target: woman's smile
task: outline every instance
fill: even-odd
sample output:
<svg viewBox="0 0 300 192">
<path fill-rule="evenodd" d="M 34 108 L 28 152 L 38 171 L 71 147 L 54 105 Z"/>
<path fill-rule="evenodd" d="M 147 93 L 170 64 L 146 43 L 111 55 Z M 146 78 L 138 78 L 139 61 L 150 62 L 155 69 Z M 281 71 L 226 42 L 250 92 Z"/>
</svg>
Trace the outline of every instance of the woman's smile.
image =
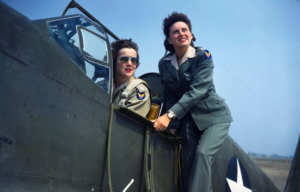
<svg viewBox="0 0 300 192">
<path fill-rule="evenodd" d="M 125 68 L 125 71 L 129 73 L 133 70 L 130 68 Z"/>
<path fill-rule="evenodd" d="M 180 38 L 179 41 L 181 42 L 185 42 L 187 40 L 184 38 Z"/>
<path fill-rule="evenodd" d="M 185 47 L 189 47 L 190 44 L 193 38 L 193 36 L 189 29 L 189 28 L 186 23 L 182 22 L 175 22 L 170 28 L 170 37 L 168 38 L 168 42 L 173 45 L 175 49 Z"/>
<path fill-rule="evenodd" d="M 133 65 L 131 61 L 131 59 L 129 59 L 126 63 L 122 63 L 120 60 L 120 56 L 127 56 L 131 58 L 132 57 L 137 57 L 137 54 L 135 50 L 131 48 L 124 48 L 119 51 L 119 58 L 117 59 L 116 66 L 116 70 L 115 74 L 118 78 L 122 80 L 122 82 L 126 81 L 128 79 L 132 76 L 134 75 L 136 69 L 136 65 Z"/>
</svg>

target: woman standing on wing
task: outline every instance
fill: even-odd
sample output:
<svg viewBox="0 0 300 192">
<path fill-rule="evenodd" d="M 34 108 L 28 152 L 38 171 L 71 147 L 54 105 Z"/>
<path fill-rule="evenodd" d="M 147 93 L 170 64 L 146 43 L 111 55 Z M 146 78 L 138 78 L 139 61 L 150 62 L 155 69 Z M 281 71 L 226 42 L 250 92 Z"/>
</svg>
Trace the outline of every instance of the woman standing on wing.
<svg viewBox="0 0 300 192">
<path fill-rule="evenodd" d="M 146 117 L 150 109 L 151 104 L 150 93 L 147 84 L 143 81 L 134 77 L 135 70 L 139 64 L 138 45 L 130 39 L 126 39 L 122 40 L 119 40 L 112 42 L 111 47 L 112 47 L 113 63 L 113 72 L 114 76 L 113 93 L 112 101 L 116 106 L 120 106 L 126 107 L 134 111 L 142 116 Z M 121 94 L 129 87 L 131 87 L 128 94 L 126 98 Z M 121 99 L 124 101 L 122 105 L 120 103 Z"/>
<path fill-rule="evenodd" d="M 211 166 L 215 155 L 228 134 L 229 129 L 232 119 L 230 111 L 224 100 L 216 93 L 213 81 L 213 70 L 214 66 L 210 52 L 202 48 L 194 48 L 193 42 L 195 38 L 191 32 L 192 28 L 191 23 L 187 16 L 181 13 L 173 12 L 170 16 L 165 18 L 163 22 L 163 30 L 166 37 L 164 43 L 165 49 L 171 53 L 162 58 L 159 63 L 159 70 L 164 91 L 165 105 L 168 112 L 156 119 L 154 125 L 155 131 L 164 131 L 167 127 L 172 131 L 178 130 L 178 133 L 184 140 L 182 151 L 183 162 L 182 164 L 184 188 L 184 192 L 205 192 L 212 191 L 211 184 Z"/>
</svg>

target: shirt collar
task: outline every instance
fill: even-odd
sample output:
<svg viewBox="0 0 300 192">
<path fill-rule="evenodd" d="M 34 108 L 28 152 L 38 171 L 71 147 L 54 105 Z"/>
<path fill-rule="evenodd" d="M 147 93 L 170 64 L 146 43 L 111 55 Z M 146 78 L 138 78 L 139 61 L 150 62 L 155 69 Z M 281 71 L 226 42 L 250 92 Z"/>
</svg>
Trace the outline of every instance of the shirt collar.
<svg viewBox="0 0 300 192">
<path fill-rule="evenodd" d="M 176 53 L 170 55 L 162 59 L 164 60 L 171 61 L 171 64 L 178 70 L 180 65 L 190 58 L 194 58 L 196 56 L 196 52 L 195 48 L 194 48 L 191 46 L 190 45 L 187 51 L 184 55 L 179 64 L 178 66 L 176 55 Z"/>
<path fill-rule="evenodd" d="M 131 77 L 116 88 L 115 89 L 115 85 L 113 85 L 113 91 L 114 89 L 113 94 L 114 95 L 120 91 L 120 90 L 124 88 L 124 91 L 128 85 L 135 79 L 133 75 L 132 77 Z"/>
</svg>

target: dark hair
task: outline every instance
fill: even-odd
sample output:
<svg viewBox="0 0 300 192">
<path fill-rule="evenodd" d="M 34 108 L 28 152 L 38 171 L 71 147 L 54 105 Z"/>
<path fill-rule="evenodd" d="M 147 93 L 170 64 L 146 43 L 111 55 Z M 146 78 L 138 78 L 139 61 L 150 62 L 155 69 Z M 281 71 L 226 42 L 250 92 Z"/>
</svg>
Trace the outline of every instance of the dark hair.
<svg viewBox="0 0 300 192">
<path fill-rule="evenodd" d="M 179 22 L 183 22 L 187 24 L 189 28 L 190 32 L 192 32 L 192 28 L 191 23 L 189 19 L 186 14 L 175 12 L 172 13 L 172 14 L 167 17 L 163 20 L 163 30 L 166 37 L 164 43 L 165 49 L 170 52 L 173 53 L 175 52 L 174 46 L 170 44 L 169 45 L 168 39 L 170 36 L 170 28 L 174 23 Z M 191 42 L 191 46 L 194 47 L 193 41 L 196 41 L 196 39 L 194 35 L 192 33 L 193 37 L 193 38 Z"/>
<path fill-rule="evenodd" d="M 113 78 L 114 82 L 116 81 L 115 77 L 116 77 L 115 73 L 116 67 L 117 58 L 119 55 L 119 51 L 124 48 L 131 48 L 135 50 L 137 54 L 137 64 L 136 69 L 139 66 L 140 62 L 139 62 L 138 45 L 130 39 L 119 39 L 121 40 L 117 40 L 111 43 L 112 54 L 113 60 Z"/>
<path fill-rule="evenodd" d="M 112 54 L 113 58 L 113 68 L 115 73 L 115 71 L 117 58 L 119 54 L 119 51 L 124 48 L 131 48 L 135 50 L 137 54 L 137 68 L 140 63 L 139 64 L 139 60 L 138 47 L 136 43 L 131 40 L 133 39 L 119 39 L 121 40 L 117 40 L 111 43 Z"/>
</svg>

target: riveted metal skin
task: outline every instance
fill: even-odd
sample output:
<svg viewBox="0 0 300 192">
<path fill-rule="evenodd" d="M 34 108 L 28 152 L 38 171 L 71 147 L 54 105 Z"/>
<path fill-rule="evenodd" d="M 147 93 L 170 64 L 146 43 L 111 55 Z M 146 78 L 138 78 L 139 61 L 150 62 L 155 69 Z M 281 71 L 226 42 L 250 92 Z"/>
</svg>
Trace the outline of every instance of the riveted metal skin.
<svg viewBox="0 0 300 192">
<path fill-rule="evenodd" d="M 90 80 L 54 42 L 37 26 L 25 17 L 0 1 L 0 20 L 3 25 L 0 30 L 0 88 L 0 139 L 9 140 L 8 144 L 0 144 L 0 191 L 82 191 L 89 190 L 93 187 L 97 189 L 109 189 L 108 183 L 107 166 L 105 157 L 106 153 L 107 133 L 109 123 L 110 95 Z"/>
</svg>

